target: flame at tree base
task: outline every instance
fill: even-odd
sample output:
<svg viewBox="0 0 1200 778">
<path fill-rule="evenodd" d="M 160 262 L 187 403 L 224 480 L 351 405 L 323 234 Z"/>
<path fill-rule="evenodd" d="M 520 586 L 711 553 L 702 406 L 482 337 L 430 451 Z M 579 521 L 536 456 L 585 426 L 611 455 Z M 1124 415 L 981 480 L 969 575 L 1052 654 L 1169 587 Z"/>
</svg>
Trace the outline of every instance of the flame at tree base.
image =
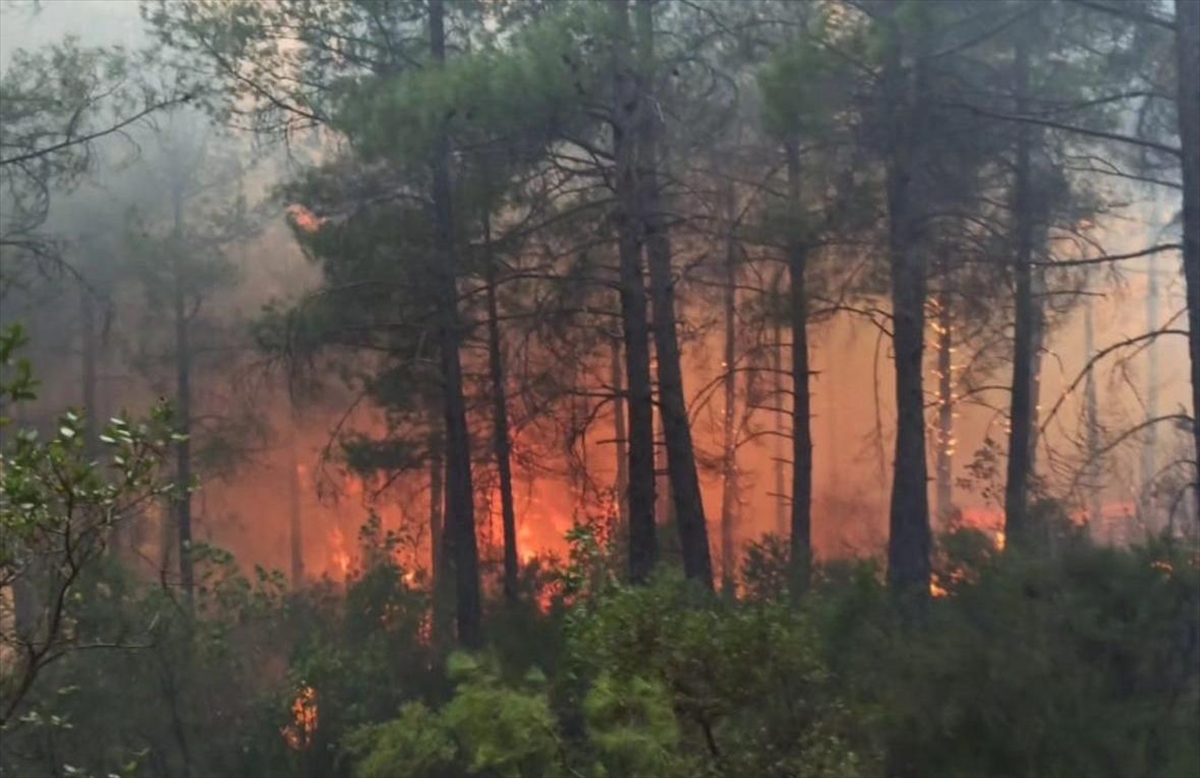
<svg viewBox="0 0 1200 778">
<path fill-rule="evenodd" d="M 300 690 L 291 706 L 292 721 L 280 731 L 289 748 L 298 751 L 306 750 L 312 745 L 318 723 L 317 693 L 313 687 L 305 685 Z"/>
</svg>

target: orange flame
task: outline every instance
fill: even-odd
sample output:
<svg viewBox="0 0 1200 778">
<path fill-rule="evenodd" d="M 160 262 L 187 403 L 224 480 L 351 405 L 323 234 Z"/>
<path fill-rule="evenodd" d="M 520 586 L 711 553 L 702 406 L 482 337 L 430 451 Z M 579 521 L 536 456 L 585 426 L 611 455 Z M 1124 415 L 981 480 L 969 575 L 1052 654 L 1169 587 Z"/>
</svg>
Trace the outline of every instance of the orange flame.
<svg viewBox="0 0 1200 778">
<path fill-rule="evenodd" d="M 319 217 L 303 205 L 294 204 L 287 207 L 286 211 L 288 216 L 297 229 L 306 233 L 315 233 L 327 219 Z"/>
<path fill-rule="evenodd" d="M 313 687 L 306 685 L 301 688 L 291 706 L 292 721 L 280 731 L 290 748 L 298 751 L 308 749 L 312 744 L 318 723 L 317 693 Z"/>
</svg>

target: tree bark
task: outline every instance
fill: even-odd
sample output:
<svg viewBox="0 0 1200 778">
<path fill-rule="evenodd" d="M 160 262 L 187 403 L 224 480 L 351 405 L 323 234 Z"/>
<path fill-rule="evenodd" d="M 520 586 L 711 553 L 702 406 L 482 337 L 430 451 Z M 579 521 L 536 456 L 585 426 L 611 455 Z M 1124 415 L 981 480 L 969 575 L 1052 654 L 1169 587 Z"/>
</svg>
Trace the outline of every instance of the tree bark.
<svg viewBox="0 0 1200 778">
<path fill-rule="evenodd" d="M 611 377 L 613 389 L 613 418 L 616 455 L 616 469 L 615 498 L 619 525 L 623 531 L 628 531 L 629 509 L 629 480 L 628 437 L 626 415 L 627 394 L 624 387 L 624 375 L 622 361 L 620 339 L 615 337 L 611 342 Z"/>
<path fill-rule="evenodd" d="M 949 292 L 943 288 L 937 298 L 937 337 L 938 413 L 936 465 L 936 514 L 940 529 L 945 530 L 953 513 L 953 488 L 952 475 L 954 436 L 954 412 L 952 351 L 953 347 L 952 320 Z M 948 280 L 943 273 L 943 284 L 949 284 Z"/>
<path fill-rule="evenodd" d="M 93 290 L 80 283 L 80 306 L 81 322 L 80 326 L 82 371 L 82 403 L 84 414 L 84 435 L 85 451 L 90 459 L 95 459 L 99 455 L 97 389 L 97 363 L 96 332 L 97 326 Z"/>
<path fill-rule="evenodd" d="M 650 577 L 658 557 L 657 527 L 655 521 L 655 483 L 653 398 L 651 381 L 647 302 L 640 247 L 640 198 L 636 166 L 635 135 L 640 113 L 640 101 L 631 60 L 630 29 L 627 4 L 622 0 L 609 5 L 615 21 L 614 61 L 614 101 L 612 121 L 615 166 L 616 212 L 620 274 L 621 313 L 625 355 L 625 374 L 628 385 L 627 400 L 629 428 L 628 443 L 629 560 L 631 581 L 642 584 Z"/>
<path fill-rule="evenodd" d="M 1100 477 L 1099 460 L 1101 444 L 1100 439 L 1097 390 L 1094 373 L 1094 367 L 1089 366 L 1085 380 L 1085 413 L 1088 472 L 1091 481 L 1088 485 L 1089 499 L 1089 519 L 1095 527 L 1099 527 L 1101 520 L 1101 504 L 1102 491 Z M 1085 302 L 1085 357 L 1091 362 L 1095 354 L 1094 337 L 1094 320 L 1092 299 L 1088 298 Z"/>
<path fill-rule="evenodd" d="M 1193 0 L 1175 0 L 1175 11 L 1179 135 L 1181 140 L 1183 256 L 1188 316 L 1193 408 L 1193 435 L 1196 457 L 1200 460 L 1200 5 Z M 1196 493 L 1200 498 L 1200 466 L 1193 480 Z"/>
<path fill-rule="evenodd" d="M 497 284 L 497 262 L 491 243 L 490 216 L 485 212 L 483 220 L 486 261 L 486 301 L 488 317 L 488 350 L 493 409 L 493 444 L 499 478 L 502 514 L 504 570 L 503 581 L 503 593 L 507 601 L 516 602 L 518 595 L 519 562 L 511 465 L 511 444 L 508 422 L 507 396 L 505 385 L 503 345 L 500 330 L 496 288 Z"/>
<path fill-rule="evenodd" d="M 1154 487 L 1158 471 L 1158 425 L 1152 424 L 1147 428 L 1142 447 L 1140 483 L 1142 492 L 1140 499 L 1141 513 L 1156 525 L 1159 513 Z M 1145 379 L 1145 418 L 1149 420 L 1159 418 L 1159 386 L 1160 382 L 1159 351 L 1155 342 L 1149 342 L 1146 346 L 1147 365 Z M 1159 299 L 1158 255 L 1149 255 L 1147 263 L 1146 332 L 1152 332 L 1160 328 Z M 1167 535 L 1171 535 L 1172 527 L 1168 516 Z M 1089 317 L 1091 312 L 1089 299 Z"/>
<path fill-rule="evenodd" d="M 776 517 L 775 515 L 776 534 L 782 539 L 788 536 L 790 524 L 785 481 L 785 460 L 784 441 L 787 434 L 784 421 L 783 349 L 782 326 L 777 320 L 772 326 L 772 341 L 770 347 L 770 360 L 772 376 L 775 425 L 773 467 Z M 776 293 L 781 293 L 781 278 L 777 276 L 775 286 Z"/>
<path fill-rule="evenodd" d="M 928 596 L 930 569 L 930 537 L 924 408 L 923 361 L 925 327 L 926 265 L 919 243 L 917 199 L 922 195 L 913 182 L 914 172 L 922 169 L 915 158 L 923 127 L 923 62 L 918 58 L 913 75 L 902 66 L 900 31 L 894 17 L 890 21 L 885 52 L 884 86 L 893 132 L 887 155 L 886 178 L 889 226 L 888 243 L 894 331 L 897 425 L 890 510 L 888 557 L 888 577 L 890 585 L 901 594 L 921 599 Z"/>
<path fill-rule="evenodd" d="M 1015 241 L 1014 269 L 1015 279 L 1015 308 L 1009 451 L 1005 492 L 1006 542 L 1012 548 L 1026 548 L 1031 542 L 1028 511 L 1028 486 L 1032 465 L 1034 337 L 1036 325 L 1032 283 L 1033 221 L 1031 194 L 1030 154 L 1032 142 L 1030 125 L 1021 124 L 1017 129 L 1016 162 L 1013 202 Z M 1029 50 L 1025 39 L 1018 37 L 1015 50 L 1016 110 L 1023 113 L 1026 109 L 1029 75 Z"/>
<path fill-rule="evenodd" d="M 732 594 L 735 588 L 737 569 L 736 536 L 739 504 L 735 413 L 736 407 L 736 282 L 737 278 L 736 245 L 734 237 L 735 195 L 732 180 L 723 183 L 722 201 L 723 217 L 727 226 L 724 287 L 723 293 L 724 331 L 723 366 L 723 396 L 722 443 L 723 447 L 721 529 L 721 573 L 723 590 Z"/>
<path fill-rule="evenodd" d="M 176 535 L 178 546 L 181 587 L 188 602 L 192 600 L 194 584 L 193 563 L 191 557 L 192 535 L 191 487 L 192 473 L 190 452 L 191 392 L 191 354 L 189 338 L 189 326 L 183 265 L 183 194 L 180 183 L 176 183 L 172 188 L 173 224 L 173 296 L 175 339 L 177 433 L 182 437 L 176 445 L 176 478 L 175 513 Z"/>
<path fill-rule="evenodd" d="M 299 589 L 304 585 L 305 575 L 300 474 L 294 433 L 289 436 L 287 448 L 289 515 L 289 534 L 291 581 L 293 589 Z"/>
<path fill-rule="evenodd" d="M 674 281 L 672 276 L 670 240 L 664 223 L 656 168 L 659 161 L 660 124 L 657 111 L 651 107 L 651 82 L 654 68 L 652 0 L 637 0 L 636 16 L 642 96 L 649 98 L 641 111 L 637 143 L 637 152 L 644 221 L 645 245 L 650 274 L 654 322 L 653 329 L 657 358 L 661 415 L 666 443 L 669 478 L 680 536 L 685 576 L 711 589 L 713 585 L 712 568 L 707 529 L 686 404 L 674 307 Z"/>
<path fill-rule="evenodd" d="M 452 622 L 454 592 L 455 588 L 453 579 L 448 570 L 448 559 L 453 553 L 446 527 L 446 507 L 448 503 L 447 482 L 447 464 L 445 452 L 445 438 L 440 429 L 431 433 L 429 446 L 430 496 L 429 510 L 432 578 L 430 589 L 432 595 L 431 604 L 432 615 L 431 624 L 432 643 L 444 647 L 452 640 L 454 629 Z"/>
<path fill-rule="evenodd" d="M 435 226 L 435 273 L 439 283 L 437 304 L 441 371 L 443 380 L 447 465 L 447 534 L 450 540 L 454 572 L 456 624 L 459 642 L 469 648 L 481 648 L 483 640 L 477 541 L 475 527 L 469 432 L 467 423 L 460 352 L 460 330 L 457 287 L 458 264 L 456 250 L 450 168 L 451 163 L 449 139 L 444 127 L 440 131 L 432 164 L 432 196 Z M 429 27 L 431 54 L 437 68 L 445 64 L 445 0 L 429 0 Z"/>
<path fill-rule="evenodd" d="M 801 197 L 799 143 L 793 136 L 785 144 L 789 205 L 788 212 L 791 223 L 788 240 L 788 268 L 790 279 L 790 308 L 792 344 L 791 373 L 793 388 L 792 419 L 792 440 L 791 567 L 792 584 L 798 592 L 806 589 L 810 578 L 812 559 L 811 525 L 813 460 L 813 447 L 811 429 L 809 352 L 808 354 L 806 270 L 808 251 L 805 241 Z"/>
<path fill-rule="evenodd" d="M 431 447 L 429 462 L 430 494 L 429 514 L 430 544 L 430 559 L 433 587 L 435 591 L 441 582 L 443 570 L 443 509 L 445 498 L 445 462 L 441 450 L 442 442 L 437 439 Z"/>
</svg>

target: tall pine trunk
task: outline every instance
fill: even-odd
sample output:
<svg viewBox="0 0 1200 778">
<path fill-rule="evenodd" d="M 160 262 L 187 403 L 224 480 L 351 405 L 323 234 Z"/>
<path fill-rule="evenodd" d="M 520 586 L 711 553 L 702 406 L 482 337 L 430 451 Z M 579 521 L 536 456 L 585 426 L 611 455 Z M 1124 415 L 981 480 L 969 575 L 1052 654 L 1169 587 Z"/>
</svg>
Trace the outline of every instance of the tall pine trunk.
<svg viewBox="0 0 1200 778">
<path fill-rule="evenodd" d="M 954 436 L 953 358 L 952 314 L 948 289 L 949 281 L 943 272 L 943 287 L 937 296 L 937 374 L 938 378 L 936 456 L 935 476 L 936 514 L 939 527 L 945 530 L 953 513 L 953 488 L 952 475 Z"/>
<path fill-rule="evenodd" d="M 913 176 L 921 173 L 917 152 L 923 128 L 924 68 L 920 52 L 912 74 L 902 65 L 902 44 L 898 21 L 893 16 L 889 21 L 883 79 L 893 135 L 887 151 L 886 178 L 888 222 L 888 243 L 894 334 L 897 423 L 889 526 L 888 581 L 896 591 L 923 599 L 928 593 L 931 551 L 925 434 L 923 371 L 926 287 L 926 264 L 918 236 L 920 187 L 914 185 Z"/>
<path fill-rule="evenodd" d="M 723 365 L 723 391 L 722 448 L 721 565 L 722 588 L 731 593 L 735 587 L 737 568 L 736 537 L 739 505 L 737 455 L 737 427 L 735 423 L 736 399 L 736 339 L 737 331 L 736 312 L 737 248 L 734 236 L 735 196 L 732 180 L 723 182 L 722 200 L 723 218 L 727 227 L 723 298 L 724 332 Z"/>
<path fill-rule="evenodd" d="M 1034 229 L 1031 195 L 1031 160 L 1032 131 L 1026 123 L 1017 127 L 1016 162 L 1013 201 L 1015 244 L 1014 264 L 1015 286 L 1015 306 L 1009 449 L 1005 492 L 1006 534 L 1007 543 L 1018 550 L 1031 542 L 1028 506 L 1028 487 L 1032 468 L 1033 402 L 1033 376 L 1036 317 L 1032 278 L 1032 260 Z M 1029 54 L 1027 41 L 1018 36 L 1015 52 L 1016 112 L 1022 115 L 1028 109 Z"/>
<path fill-rule="evenodd" d="M 287 442 L 288 495 L 289 517 L 289 537 L 291 581 L 294 590 L 302 587 L 305 579 L 304 548 L 302 523 L 303 519 L 301 497 L 300 466 L 297 455 L 293 416 L 293 426 Z"/>
<path fill-rule="evenodd" d="M 1141 513 L 1157 525 L 1158 513 L 1154 485 L 1158 471 L 1158 434 L 1157 425 L 1151 424 L 1147 429 L 1142 445 L 1141 468 Z M 1145 416 L 1147 420 L 1159 417 L 1159 388 L 1160 380 L 1159 351 L 1154 342 L 1146 344 L 1147 365 L 1145 379 Z M 1159 296 L 1158 255 L 1148 256 L 1147 274 L 1146 315 L 1146 331 L 1151 332 L 1159 328 Z M 1169 537 L 1173 528 L 1168 517 L 1167 533 Z"/>
<path fill-rule="evenodd" d="M 98 425 L 99 417 L 99 410 L 97 406 L 97 326 L 95 308 L 94 291 L 85 284 L 80 283 L 80 325 L 82 372 L 82 383 L 81 390 L 84 415 L 84 436 L 85 450 L 89 458 L 94 459 L 99 453 Z"/>
<path fill-rule="evenodd" d="M 173 306 L 175 338 L 176 394 L 175 398 L 177 419 L 176 430 L 180 438 L 176 445 L 175 533 L 178 544 L 180 579 L 185 598 L 190 604 L 194 586 L 193 563 L 191 557 L 192 535 L 192 507 L 191 490 L 192 472 L 190 431 L 191 427 L 191 366 L 192 358 L 189 337 L 189 314 L 187 310 L 185 282 L 182 264 L 183 238 L 183 192 L 178 181 L 172 191 L 173 223 Z"/>
<path fill-rule="evenodd" d="M 792 419 L 792 458 L 793 464 L 791 518 L 791 583 L 798 591 L 807 588 L 812 564 L 811 525 L 813 463 L 813 448 L 811 430 L 809 355 L 808 351 L 806 269 L 808 250 L 803 233 L 800 181 L 801 176 L 798 138 L 792 136 L 785 144 L 788 192 L 788 214 L 791 221 L 787 246 L 790 287 L 790 311 L 792 346 L 791 373 L 793 388 Z"/>
<path fill-rule="evenodd" d="M 451 160 L 449 140 L 444 125 L 439 132 L 432 168 L 432 196 L 435 226 L 436 273 L 438 282 L 437 303 L 441 371 L 443 383 L 447 465 L 447 530 L 454 573 L 456 624 L 459 642 L 470 649 L 482 646 L 481 602 L 477 543 L 474 512 L 469 430 L 467 424 L 460 351 L 460 330 L 457 287 L 457 262 L 450 169 Z M 431 55 L 438 68 L 445 64 L 445 0 L 429 0 L 429 28 Z"/>
<path fill-rule="evenodd" d="M 447 571 L 447 556 L 453 551 L 448 547 L 445 517 L 447 498 L 445 442 L 444 437 L 440 430 L 430 434 L 428 463 L 430 484 L 429 521 L 430 537 L 430 561 L 432 573 L 431 629 L 433 644 L 444 647 L 452 638 L 453 628 L 451 623 L 454 583 Z"/>
<path fill-rule="evenodd" d="M 654 68 L 652 0 L 637 0 L 636 13 L 640 83 L 644 105 L 640 115 L 637 152 L 645 231 L 645 245 L 650 274 L 660 398 L 660 412 L 663 423 L 670 485 L 679 530 L 685 575 L 711 589 L 713 581 L 708 535 L 686 404 L 676 323 L 670 240 L 664 220 L 657 171 L 661 123 L 651 99 Z"/>
<path fill-rule="evenodd" d="M 780 539 L 788 537 L 790 524 L 785 481 L 785 456 L 784 443 L 786 432 L 784 404 L 783 365 L 783 343 L 781 323 L 777 320 L 772 326 L 772 338 L 770 348 L 770 362 L 772 378 L 775 430 L 773 450 L 773 466 L 775 505 L 775 531 Z M 777 277 L 774 285 L 776 293 L 781 294 L 781 278 Z"/>
<path fill-rule="evenodd" d="M 511 465 L 511 442 L 509 433 L 507 399 L 504 372 L 504 359 L 497 300 L 497 262 L 491 242 L 490 216 L 484 213 L 483 220 L 486 261 L 486 300 L 488 320 L 488 355 L 493 407 L 493 448 L 498 470 L 502 513 L 504 572 L 503 579 L 503 592 L 507 601 L 515 602 L 518 595 L 519 562 Z"/>
<path fill-rule="evenodd" d="M 624 375 L 620 342 L 619 338 L 613 338 L 610 344 L 611 358 L 610 370 L 613 390 L 613 419 L 616 455 L 616 479 L 614 487 L 618 522 L 623 531 L 628 531 L 629 505 L 629 481 L 628 436 L 626 416 L 627 395 L 624 385 Z"/>
<path fill-rule="evenodd" d="M 1089 365 L 1086 375 L 1084 391 L 1085 401 L 1086 447 L 1087 451 L 1088 473 L 1091 481 L 1088 485 L 1089 499 L 1089 521 L 1096 527 L 1100 526 L 1102 499 L 1101 474 L 1099 466 L 1100 448 L 1100 438 L 1097 391 L 1093 366 Z M 1090 296 L 1085 302 L 1085 347 L 1085 357 L 1090 363 L 1095 353 L 1093 304 Z"/>
<path fill-rule="evenodd" d="M 441 440 L 435 440 L 429 455 L 430 500 L 429 505 L 430 555 L 431 572 L 435 591 L 442 581 L 444 540 L 443 535 L 443 509 L 445 498 L 445 465 Z"/>
<path fill-rule="evenodd" d="M 621 315 L 624 344 L 629 431 L 628 438 L 628 490 L 630 579 L 635 583 L 646 582 L 658 559 L 657 527 L 655 521 L 655 476 L 653 398 L 651 380 L 647 301 L 641 257 L 639 232 L 642 224 L 636 164 L 636 132 L 640 111 L 640 103 L 632 60 L 630 27 L 627 4 L 621 0 L 610 4 L 614 22 L 614 94 L 612 124 L 615 165 L 616 223 L 618 234 Z"/>
<path fill-rule="evenodd" d="M 1183 257 L 1189 328 L 1188 344 L 1191 365 L 1193 433 L 1196 457 L 1200 460 L 1200 4 L 1192 0 L 1176 0 L 1177 111 L 1181 145 Z M 1193 481 L 1200 498 L 1200 467 Z"/>
</svg>

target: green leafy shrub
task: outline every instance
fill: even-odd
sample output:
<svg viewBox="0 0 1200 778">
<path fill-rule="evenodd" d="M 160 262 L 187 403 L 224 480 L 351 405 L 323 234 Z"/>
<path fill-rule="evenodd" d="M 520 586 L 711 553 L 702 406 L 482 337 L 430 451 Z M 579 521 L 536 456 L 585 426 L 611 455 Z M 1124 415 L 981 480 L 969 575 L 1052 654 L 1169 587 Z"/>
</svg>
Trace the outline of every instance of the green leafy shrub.
<svg viewBox="0 0 1200 778">
<path fill-rule="evenodd" d="M 399 719 L 357 730 L 346 739 L 346 748 L 356 759 L 355 773 L 363 778 L 454 775 L 493 776 L 504 778 L 566 775 L 561 748 L 545 691 L 545 677 L 531 672 L 519 687 L 502 684 L 492 662 L 481 662 L 465 654 L 457 653 L 448 658 L 447 669 L 452 680 L 459 682 L 452 699 L 436 713 L 417 703 L 404 706 Z"/>
<path fill-rule="evenodd" d="M 746 604 L 719 601 L 680 579 L 667 576 L 648 587 L 620 588 L 599 601 L 587 622 L 577 622 L 568 639 L 579 672 L 591 678 L 604 693 L 639 691 L 643 707 L 647 704 L 647 687 L 662 689 L 680 725 L 680 754 L 705 754 L 699 768 L 723 775 L 842 775 L 855 771 L 858 760 L 845 737 L 850 725 L 822 658 L 819 641 L 809 618 L 782 603 Z M 666 732 L 659 718 L 655 730 Z"/>
<path fill-rule="evenodd" d="M 686 775 L 693 765 L 679 755 L 680 732 L 668 692 L 661 683 L 638 677 L 615 679 L 606 673 L 595 680 L 583 704 L 587 725 L 588 741 L 596 760 L 594 770 L 599 776 Z"/>
<path fill-rule="evenodd" d="M 366 726 L 354 732 L 347 738 L 346 747 L 357 759 L 355 774 L 359 778 L 447 778 L 462 774 L 456 759 L 455 743 L 437 715 L 420 703 L 409 703 L 402 707 L 399 717 L 381 724 Z"/>
</svg>

